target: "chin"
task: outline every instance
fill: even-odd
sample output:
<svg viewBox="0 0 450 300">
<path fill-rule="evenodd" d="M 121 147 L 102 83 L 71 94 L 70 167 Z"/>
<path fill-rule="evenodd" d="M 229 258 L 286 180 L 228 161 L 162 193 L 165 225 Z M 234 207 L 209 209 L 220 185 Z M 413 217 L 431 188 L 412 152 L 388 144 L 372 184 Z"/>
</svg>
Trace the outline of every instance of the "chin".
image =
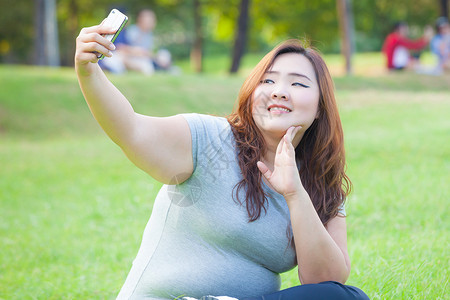
<svg viewBox="0 0 450 300">
<path fill-rule="evenodd" d="M 296 126 L 300 125 L 299 122 L 295 122 L 292 118 L 286 118 L 286 116 L 278 116 L 264 115 L 260 114 L 262 115 L 252 116 L 258 128 L 264 133 L 269 133 L 272 135 L 277 134 L 275 135 L 283 136 L 286 132 L 291 126 Z"/>
<path fill-rule="evenodd" d="M 291 125 L 283 124 L 264 124 L 266 125 L 261 127 L 263 128 L 259 128 L 264 132 L 269 133 L 272 135 L 278 135 L 281 137 L 284 135 Z"/>
</svg>

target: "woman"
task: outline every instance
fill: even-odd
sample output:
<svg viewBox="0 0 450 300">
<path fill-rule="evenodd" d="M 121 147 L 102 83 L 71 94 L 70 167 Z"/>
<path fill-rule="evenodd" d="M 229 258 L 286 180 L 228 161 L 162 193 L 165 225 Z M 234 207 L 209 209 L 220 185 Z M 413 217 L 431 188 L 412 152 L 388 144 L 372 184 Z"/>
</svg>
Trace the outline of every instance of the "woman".
<svg viewBox="0 0 450 300">
<path fill-rule="evenodd" d="M 350 182 L 344 172 L 345 162 L 342 129 L 333 93 L 332 81 L 324 62 L 315 51 L 303 48 L 298 41 L 289 41 L 276 48 L 263 58 L 245 82 L 240 92 L 238 109 L 226 119 L 196 114 L 186 114 L 163 118 L 145 116 L 135 113 L 126 98 L 111 84 L 98 66 L 95 51 L 110 56 L 114 46 L 99 35 L 112 33 L 100 25 L 83 29 L 77 39 L 75 66 L 81 89 L 94 116 L 111 139 L 121 147 L 129 159 L 155 179 L 165 184 L 157 195 L 151 217 L 144 233 L 140 249 L 118 299 L 169 299 L 185 297 L 199 298 L 206 295 L 224 295 L 241 299 L 318 299 L 368 299 L 360 289 L 343 285 L 349 275 L 350 265 L 346 242 L 346 225 L 343 203 L 350 189 Z M 281 292 L 279 274 L 297 266 L 301 285 Z"/>
</svg>

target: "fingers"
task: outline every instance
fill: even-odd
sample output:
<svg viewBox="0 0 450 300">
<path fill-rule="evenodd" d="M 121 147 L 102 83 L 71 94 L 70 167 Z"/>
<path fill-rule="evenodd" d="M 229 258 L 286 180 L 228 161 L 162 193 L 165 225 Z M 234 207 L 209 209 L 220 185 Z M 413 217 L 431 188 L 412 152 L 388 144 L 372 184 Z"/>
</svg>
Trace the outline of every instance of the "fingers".
<svg viewBox="0 0 450 300">
<path fill-rule="evenodd" d="M 292 126 L 290 127 L 289 127 L 286 133 L 282 138 L 279 143 L 276 150 L 276 154 L 281 154 L 282 152 L 290 149 L 290 147 L 294 147 L 292 145 L 292 141 L 295 136 L 295 135 L 301 128 L 301 126 L 297 126 L 297 127 Z"/>
<path fill-rule="evenodd" d="M 90 62 L 94 63 L 98 62 L 99 58 L 98 58 L 96 53 L 82 53 L 77 56 L 76 57 L 76 61 L 83 62 Z"/>
<path fill-rule="evenodd" d="M 292 146 L 292 142 L 298 132 L 301 130 L 302 126 L 292 126 L 290 127 L 289 127 L 282 139 L 280 141 L 277 147 L 276 153 L 278 154 L 282 152 L 284 148 L 284 144 L 286 140 L 287 144 L 291 144 Z"/>
<path fill-rule="evenodd" d="M 290 139 L 285 135 L 282 140 L 284 141 L 285 146 L 283 147 L 284 151 L 284 155 L 285 159 L 286 159 L 290 161 L 295 155 L 295 150 Z"/>
<path fill-rule="evenodd" d="M 257 166 L 261 173 L 268 179 L 271 177 L 272 173 L 270 170 L 263 162 L 259 161 L 257 162 Z"/>
<path fill-rule="evenodd" d="M 105 38 L 102 34 L 114 32 L 112 30 L 105 27 L 101 25 L 98 25 L 86 28 L 83 28 L 80 33 L 76 40 L 76 45 L 75 62 L 83 64 L 90 62 L 95 63 L 98 61 L 98 53 L 102 54 L 108 57 L 112 56 L 111 50 L 115 50 L 115 46 L 109 40 Z"/>
<path fill-rule="evenodd" d="M 101 53 L 107 56 L 112 56 L 112 54 L 110 50 L 103 45 L 98 43 L 92 42 L 88 43 L 86 43 L 85 47 L 85 51 L 92 52 L 96 52 Z"/>
<path fill-rule="evenodd" d="M 289 127 L 286 133 L 283 137 L 281 141 L 282 143 L 282 147 L 281 145 L 280 149 L 284 149 L 286 151 L 291 152 L 295 151 L 294 147 L 292 143 L 295 137 L 300 130 L 301 130 L 302 126 L 292 126 L 290 127 Z M 284 150 L 279 150 L 281 151 L 277 153 L 282 153 L 280 152 Z"/>
<path fill-rule="evenodd" d="M 112 53 L 109 49 L 102 45 L 98 43 L 94 42 L 88 42 L 86 43 L 81 43 L 77 48 L 76 56 L 76 60 L 80 61 L 81 62 L 91 62 L 95 63 L 98 59 L 97 55 L 100 53 L 108 57 L 112 57 Z"/>
<path fill-rule="evenodd" d="M 296 126 L 293 132 L 291 141 L 292 143 L 292 141 L 297 134 L 302 128 L 302 126 Z"/>
<path fill-rule="evenodd" d="M 298 132 L 301 130 L 302 126 L 291 126 L 287 131 L 285 135 L 288 139 L 291 144 L 293 140 Z"/>
<path fill-rule="evenodd" d="M 276 156 L 275 160 L 280 159 L 282 153 L 287 153 L 288 157 L 292 156 L 295 151 L 294 147 L 292 143 L 295 137 L 300 130 L 301 130 L 302 126 L 293 126 L 289 127 L 285 134 L 280 141 L 277 147 L 276 152 Z"/>
<path fill-rule="evenodd" d="M 90 27 L 86 27 L 81 30 L 80 35 L 83 34 L 95 33 L 104 34 L 113 34 L 117 31 L 115 29 L 104 25 L 104 21 L 106 20 L 103 20 L 101 24 L 92 26 Z"/>
<path fill-rule="evenodd" d="M 104 37 L 98 33 L 97 32 L 94 32 L 90 33 L 80 34 L 77 39 L 77 43 L 80 44 L 96 43 L 110 50 L 114 50 L 115 48 L 114 44 Z"/>
</svg>

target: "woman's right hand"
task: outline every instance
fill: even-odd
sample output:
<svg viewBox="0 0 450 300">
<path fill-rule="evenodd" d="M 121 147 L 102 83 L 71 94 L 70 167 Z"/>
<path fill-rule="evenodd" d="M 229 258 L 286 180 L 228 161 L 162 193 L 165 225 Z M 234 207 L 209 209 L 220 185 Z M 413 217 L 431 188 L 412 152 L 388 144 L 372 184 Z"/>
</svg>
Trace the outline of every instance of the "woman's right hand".
<svg viewBox="0 0 450 300">
<path fill-rule="evenodd" d="M 90 27 L 83 28 L 76 40 L 75 64 L 75 68 L 78 74 L 82 76 L 90 76 L 94 71 L 98 62 L 97 53 L 103 54 L 108 57 L 112 56 L 111 50 L 115 50 L 115 46 L 109 40 L 102 36 L 102 34 L 115 34 L 115 29 L 106 27 L 102 24 Z"/>
</svg>

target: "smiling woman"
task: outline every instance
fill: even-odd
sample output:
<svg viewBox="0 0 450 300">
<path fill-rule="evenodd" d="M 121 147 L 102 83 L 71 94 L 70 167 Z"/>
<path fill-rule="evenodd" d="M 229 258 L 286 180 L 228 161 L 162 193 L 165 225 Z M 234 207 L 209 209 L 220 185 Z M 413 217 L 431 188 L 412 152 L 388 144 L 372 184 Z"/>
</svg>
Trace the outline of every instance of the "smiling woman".
<svg viewBox="0 0 450 300">
<path fill-rule="evenodd" d="M 127 279 L 117 299 L 145 299 L 202 298 L 208 295 L 224 295 L 241 299 L 369 299 L 360 289 L 344 285 L 350 271 L 350 262 L 347 249 L 345 213 L 343 205 L 349 190 L 350 182 L 344 172 L 345 161 L 342 129 L 333 93 L 331 78 L 323 61 L 314 50 L 305 48 L 297 41 L 288 41 L 273 50 L 258 64 L 241 89 L 237 109 L 227 118 L 195 114 L 185 114 L 163 118 L 145 116 L 135 113 L 129 102 L 111 83 L 98 66 L 95 51 L 106 54 L 112 47 L 100 34 L 110 32 L 100 25 L 82 29 L 77 41 L 75 65 L 81 89 L 94 116 L 106 132 L 136 165 L 164 184 L 156 197 L 151 217 L 145 229 L 141 246 Z M 300 286 L 280 291 L 280 274 L 297 266 L 299 270 Z"/>
<path fill-rule="evenodd" d="M 264 158 L 264 151 L 269 163 L 274 160 L 275 151 L 281 138 L 290 126 L 296 126 L 298 131 L 292 142 L 296 150 L 296 158 L 303 168 L 299 168 L 303 184 L 309 192 L 321 220 L 326 225 L 330 215 L 336 215 L 350 189 L 350 182 L 344 171 L 345 163 L 345 156 L 343 140 L 343 132 L 334 93 L 333 83 L 325 63 L 316 51 L 304 47 L 299 41 L 291 40 L 280 45 L 265 56 L 255 68 L 241 88 L 237 110 L 228 118 L 234 129 L 241 152 L 250 153 L 253 149 L 255 162 Z M 251 182 L 258 170 L 251 164 L 247 164 L 243 160 L 241 167 L 243 174 L 248 174 L 247 182 Z M 253 145 L 244 142 L 254 133 L 258 133 L 253 140 Z M 284 114 L 272 110 L 284 107 Z"/>
</svg>

